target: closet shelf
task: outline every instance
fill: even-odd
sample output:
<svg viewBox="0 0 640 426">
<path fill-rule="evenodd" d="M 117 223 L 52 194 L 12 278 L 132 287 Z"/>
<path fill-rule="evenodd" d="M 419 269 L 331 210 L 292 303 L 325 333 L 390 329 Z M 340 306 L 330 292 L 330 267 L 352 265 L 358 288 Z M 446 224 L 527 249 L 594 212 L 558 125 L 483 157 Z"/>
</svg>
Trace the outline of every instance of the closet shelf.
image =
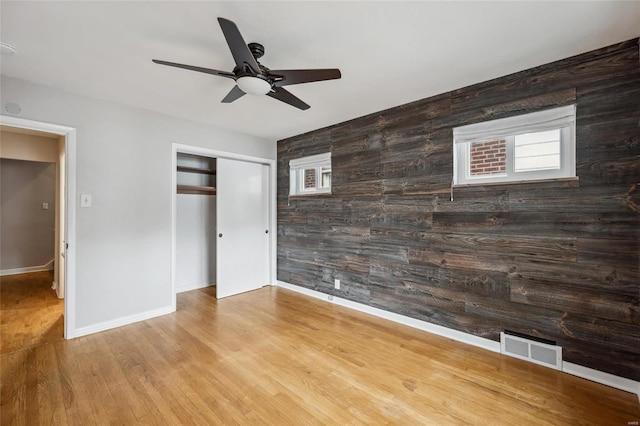
<svg viewBox="0 0 640 426">
<path fill-rule="evenodd" d="M 216 188 L 209 186 L 185 185 L 177 185 L 177 194 L 189 194 L 210 195 L 216 195 Z"/>
<path fill-rule="evenodd" d="M 201 174 L 216 175 L 216 170 L 208 169 L 204 169 L 195 167 L 181 166 L 177 166 L 177 171 L 179 172 L 196 173 Z"/>
</svg>

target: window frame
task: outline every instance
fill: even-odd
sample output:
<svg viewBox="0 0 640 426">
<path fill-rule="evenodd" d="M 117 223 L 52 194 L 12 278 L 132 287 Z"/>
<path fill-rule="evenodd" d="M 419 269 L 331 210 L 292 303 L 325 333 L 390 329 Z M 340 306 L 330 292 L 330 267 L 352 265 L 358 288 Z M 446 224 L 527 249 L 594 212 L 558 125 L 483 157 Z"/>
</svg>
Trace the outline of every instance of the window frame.
<svg viewBox="0 0 640 426">
<path fill-rule="evenodd" d="M 304 196 L 316 194 L 331 194 L 331 185 L 332 179 L 329 178 L 329 187 L 322 187 L 323 168 L 326 175 L 328 169 L 331 174 L 331 152 L 303 157 L 289 161 L 290 175 L 290 187 L 289 196 Z M 310 169 L 315 169 L 315 186 L 311 188 L 305 188 L 305 171 Z"/>
<path fill-rule="evenodd" d="M 481 185 L 491 183 L 516 183 L 537 180 L 547 180 L 576 177 L 576 165 L 575 122 L 576 106 L 571 105 L 500 119 L 477 123 L 465 126 L 454 128 L 453 133 L 454 166 L 453 185 Z M 560 168 L 518 172 L 514 171 L 515 155 L 515 135 L 541 132 L 560 128 Z M 472 142 L 479 142 L 488 141 L 494 139 L 505 139 L 507 148 L 506 165 L 506 173 L 470 176 L 471 162 L 470 148 Z"/>
</svg>

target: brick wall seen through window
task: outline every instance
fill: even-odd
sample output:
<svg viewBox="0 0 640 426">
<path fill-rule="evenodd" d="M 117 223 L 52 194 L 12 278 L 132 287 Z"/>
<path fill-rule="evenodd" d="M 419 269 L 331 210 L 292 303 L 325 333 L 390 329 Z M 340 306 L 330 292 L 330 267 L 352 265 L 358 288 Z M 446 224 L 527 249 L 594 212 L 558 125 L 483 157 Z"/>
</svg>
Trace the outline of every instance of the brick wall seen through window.
<svg viewBox="0 0 640 426">
<path fill-rule="evenodd" d="M 506 159 L 507 147 L 505 139 L 494 140 L 478 142 L 474 142 L 470 144 L 470 176 L 476 176 L 502 174 L 506 173 Z"/>
<path fill-rule="evenodd" d="M 304 174 L 304 187 L 305 189 L 314 188 L 316 187 L 316 169 L 314 168 L 312 169 L 305 169 Z"/>
</svg>

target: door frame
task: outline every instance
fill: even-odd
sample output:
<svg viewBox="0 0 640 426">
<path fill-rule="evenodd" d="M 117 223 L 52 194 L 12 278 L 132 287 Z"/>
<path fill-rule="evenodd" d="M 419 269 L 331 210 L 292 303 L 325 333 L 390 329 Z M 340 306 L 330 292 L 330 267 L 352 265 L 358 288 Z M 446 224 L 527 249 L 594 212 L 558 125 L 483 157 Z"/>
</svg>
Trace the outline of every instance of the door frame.
<svg viewBox="0 0 640 426">
<path fill-rule="evenodd" d="M 76 170 L 77 165 L 76 150 L 76 128 L 50 123 L 24 119 L 11 116 L 0 115 L 0 124 L 10 127 L 39 131 L 64 136 L 65 140 L 65 161 L 66 165 L 65 176 L 66 187 L 64 192 L 66 205 L 65 212 L 65 234 L 63 238 L 67 245 L 65 256 L 64 311 L 64 339 L 70 339 L 76 337 L 76 208 Z"/>
<path fill-rule="evenodd" d="M 176 248 L 177 244 L 177 216 L 176 212 L 177 196 L 176 192 L 177 180 L 177 154 L 181 153 L 198 155 L 211 158 L 220 158 L 243 161 L 265 165 L 269 167 L 269 223 L 270 229 L 269 236 L 269 284 L 273 286 L 276 282 L 276 250 L 277 244 L 276 229 L 276 178 L 277 168 L 275 159 L 264 158 L 234 153 L 196 146 L 177 143 L 172 143 L 171 158 L 171 220 L 172 224 L 171 239 L 171 278 L 172 300 L 172 310 L 176 311 L 176 284 L 177 252 Z"/>
</svg>

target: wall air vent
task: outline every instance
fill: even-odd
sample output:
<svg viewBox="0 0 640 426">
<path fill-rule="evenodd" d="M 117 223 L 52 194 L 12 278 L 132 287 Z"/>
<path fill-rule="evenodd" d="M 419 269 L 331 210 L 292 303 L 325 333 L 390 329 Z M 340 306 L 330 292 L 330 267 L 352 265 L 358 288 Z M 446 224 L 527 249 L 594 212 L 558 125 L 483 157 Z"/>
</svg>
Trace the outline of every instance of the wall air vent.
<svg viewBox="0 0 640 426">
<path fill-rule="evenodd" d="M 562 371 L 562 347 L 558 346 L 554 342 L 505 330 L 500 336 L 501 353 L 507 355 L 551 368 Z"/>
</svg>

